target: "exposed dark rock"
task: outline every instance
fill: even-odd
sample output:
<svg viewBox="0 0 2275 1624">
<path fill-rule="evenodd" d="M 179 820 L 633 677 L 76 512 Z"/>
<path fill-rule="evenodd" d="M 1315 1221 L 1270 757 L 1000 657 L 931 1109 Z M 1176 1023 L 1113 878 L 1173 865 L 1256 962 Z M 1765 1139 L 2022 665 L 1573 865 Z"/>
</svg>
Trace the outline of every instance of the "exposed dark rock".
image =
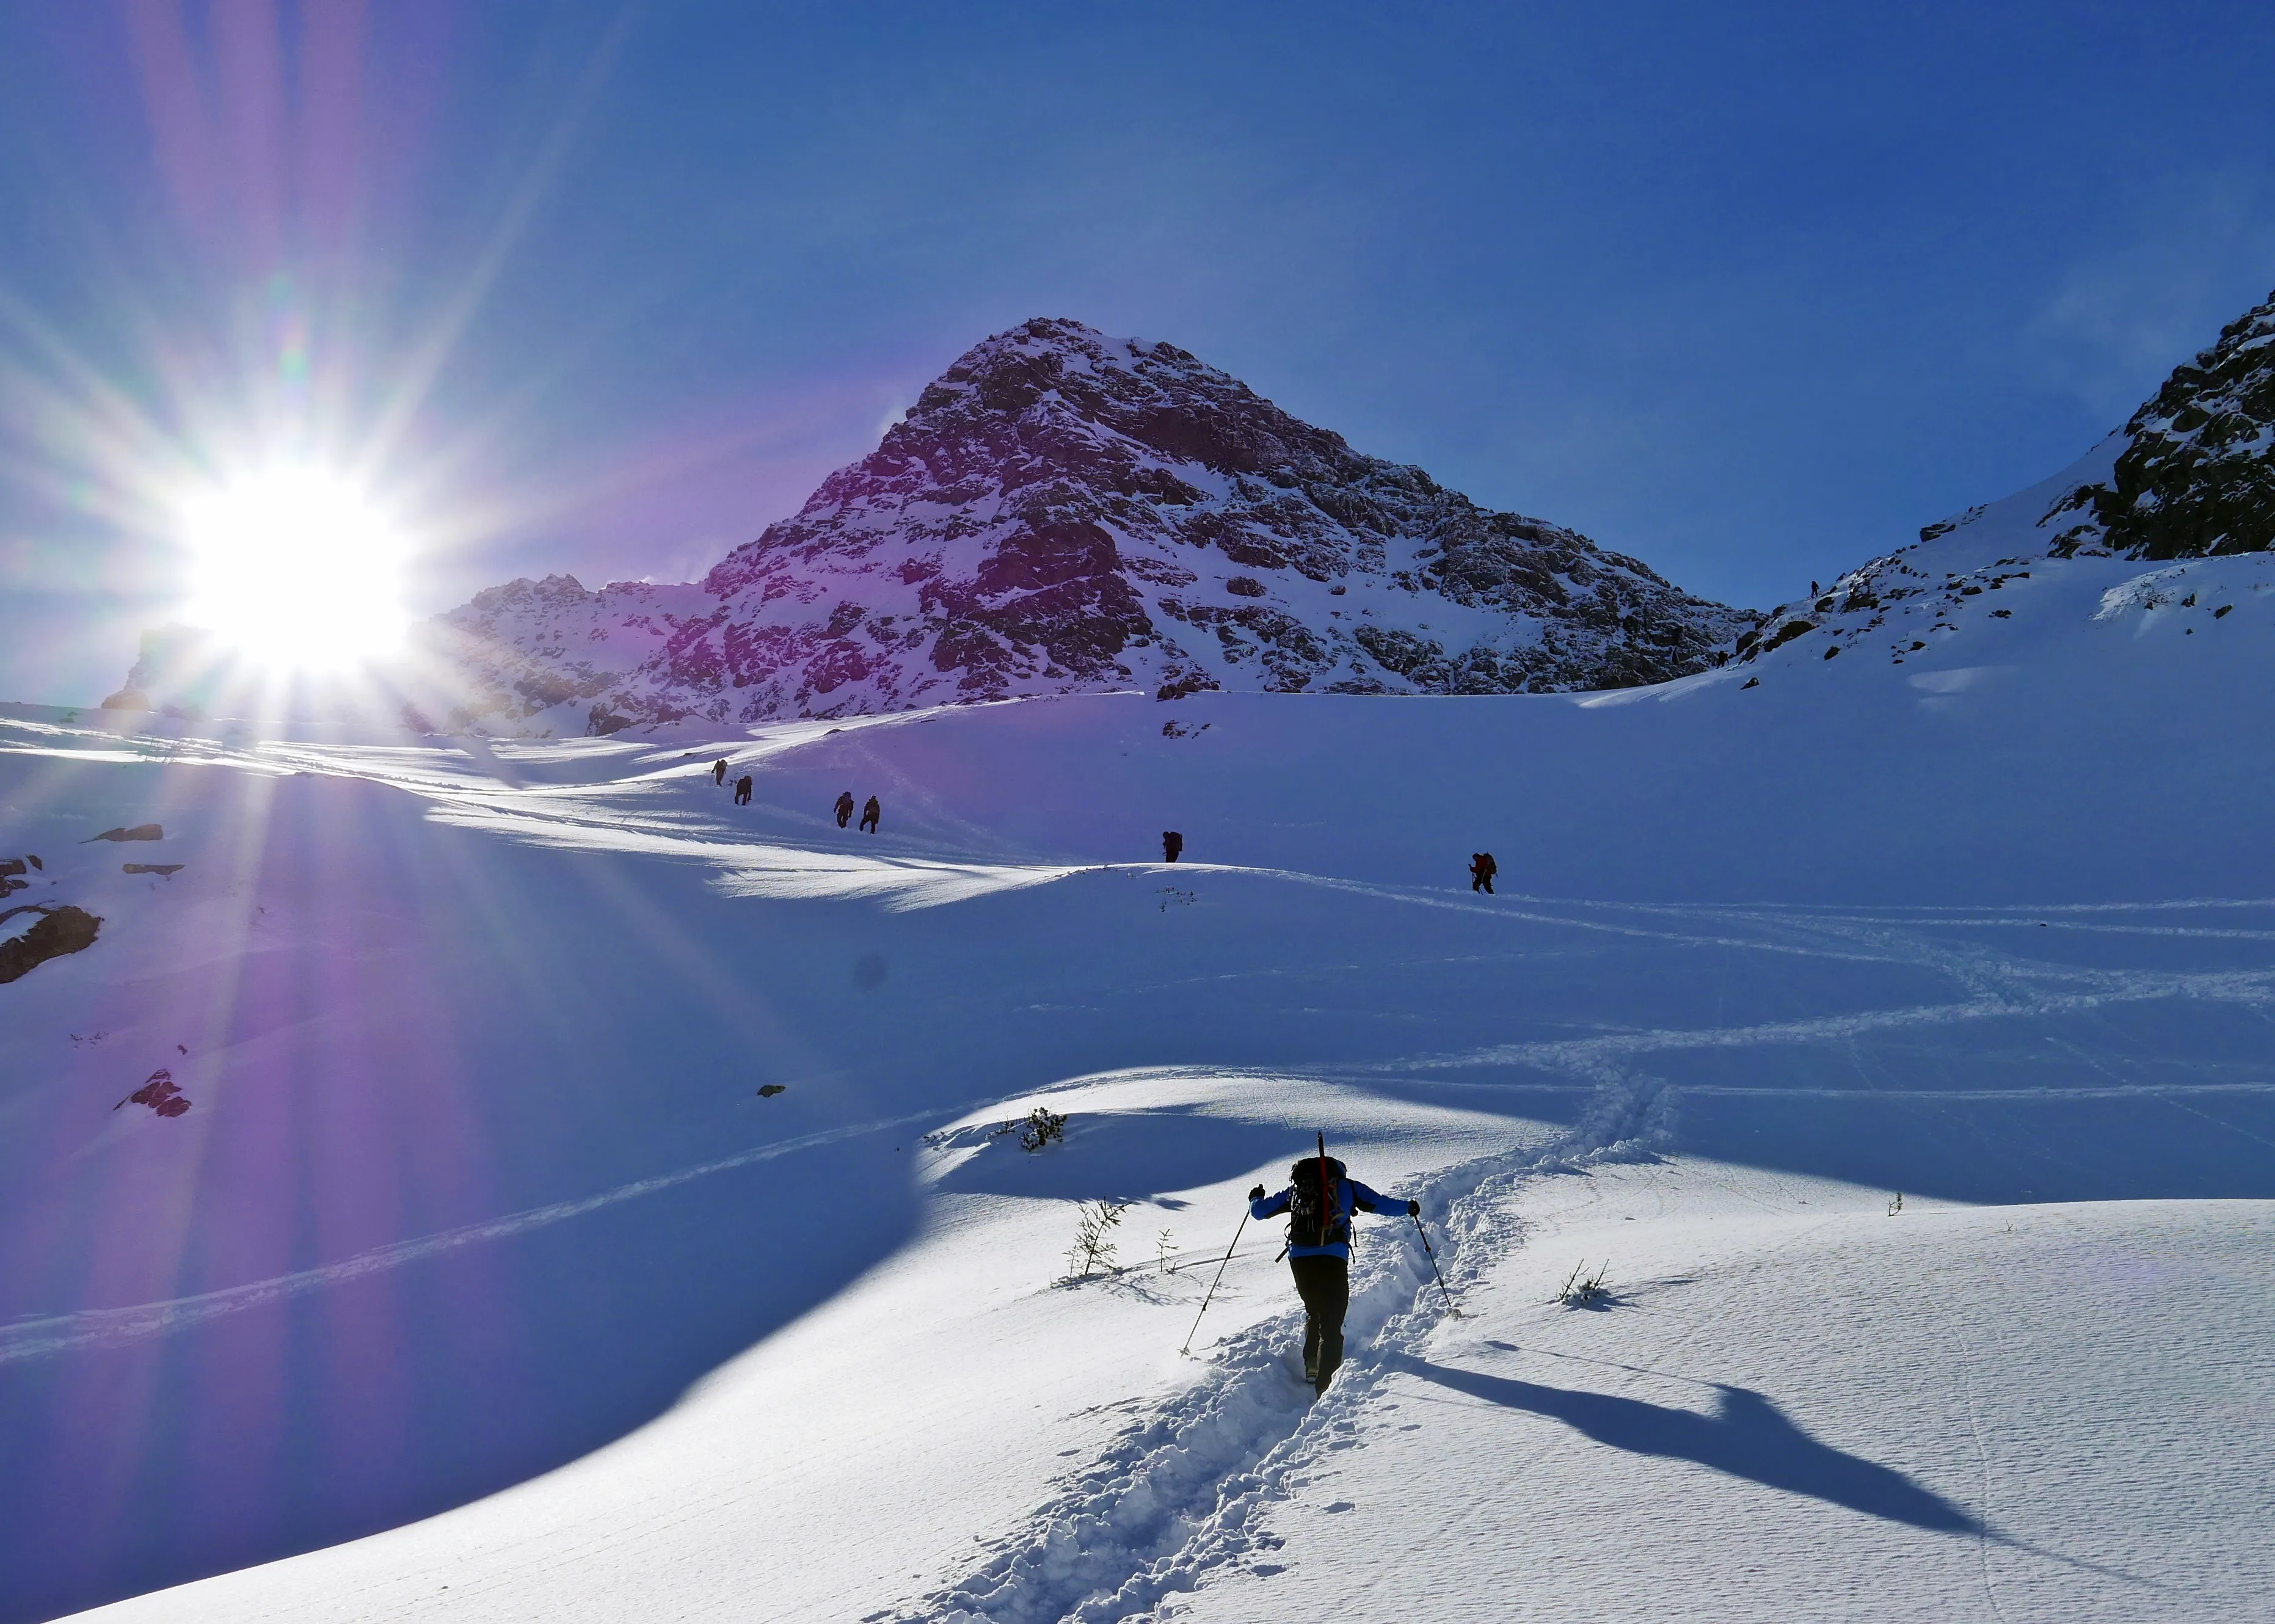
<svg viewBox="0 0 2275 1624">
<path fill-rule="evenodd" d="M 168 878 L 182 870 L 186 865 L 179 863 L 169 864 L 149 864 L 128 863 L 122 865 L 122 872 L 128 874 L 153 874 Z"/>
<path fill-rule="evenodd" d="M 2111 480 L 2080 487 L 2055 508 L 2090 515 L 2091 523 L 2066 533 L 2055 550 L 2073 553 L 2089 540 L 2123 555 L 2158 560 L 2263 550 L 2275 547 L 2275 294 L 2228 325 L 2214 345 L 2176 370 L 2125 427 L 2129 443 L 2118 457 Z"/>
<path fill-rule="evenodd" d="M 91 843 L 96 841 L 124 842 L 153 842 L 163 839 L 163 828 L 159 823 L 150 823 L 129 827 L 116 827 L 90 837 L 80 843 Z"/>
<path fill-rule="evenodd" d="M 1750 660 L 1771 652 L 1799 637 L 1817 629 L 1817 622 L 1796 618 L 1784 623 L 1767 637 L 1757 641 L 1749 638 L 1741 640 L 1737 646 L 1740 659 Z"/>
<path fill-rule="evenodd" d="M 0 983 L 12 982 L 49 960 L 83 950 L 94 943 L 102 919 L 72 905 L 53 906 L 34 903 L 0 911 L 0 923 L 29 911 L 42 916 L 22 935 L 0 942 Z"/>
<path fill-rule="evenodd" d="M 115 1111 L 129 1102 L 147 1106 L 162 1117 L 173 1118 L 186 1114 L 193 1102 L 180 1094 L 169 1069 L 162 1068 L 151 1075 L 143 1084 L 111 1109 Z"/>
</svg>

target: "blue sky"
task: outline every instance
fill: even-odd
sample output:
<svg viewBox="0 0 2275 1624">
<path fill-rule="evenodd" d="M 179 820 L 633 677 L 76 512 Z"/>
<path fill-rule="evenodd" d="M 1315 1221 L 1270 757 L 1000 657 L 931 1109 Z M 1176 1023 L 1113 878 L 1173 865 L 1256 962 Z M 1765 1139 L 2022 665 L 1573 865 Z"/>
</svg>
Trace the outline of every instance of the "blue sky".
<svg viewBox="0 0 2275 1624">
<path fill-rule="evenodd" d="M 1037 313 L 1181 344 L 1370 452 L 1417 463 L 1481 502 L 1573 525 L 1708 596 L 1763 607 L 1912 538 L 1919 525 L 2048 475 L 2117 424 L 2170 367 L 2275 285 L 2275 9 L 2261 4 L 1282 6 L 389 4 L 0 6 L 0 698 L 84 703 L 108 690 L 179 585 L 162 491 L 187 471 L 308 448 L 364 467 L 432 545 L 416 583 L 424 610 L 520 572 L 684 578 L 796 506 L 971 342 Z"/>
</svg>

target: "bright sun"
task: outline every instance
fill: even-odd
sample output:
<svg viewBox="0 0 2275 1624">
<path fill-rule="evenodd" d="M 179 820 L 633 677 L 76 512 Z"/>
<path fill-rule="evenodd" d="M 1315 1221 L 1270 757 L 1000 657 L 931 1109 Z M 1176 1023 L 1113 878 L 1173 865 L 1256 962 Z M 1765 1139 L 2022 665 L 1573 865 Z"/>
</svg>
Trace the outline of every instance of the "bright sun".
<svg viewBox="0 0 2275 1624">
<path fill-rule="evenodd" d="M 401 601 L 405 539 L 356 485 L 334 474 L 310 468 L 280 468 L 214 489 L 183 504 L 182 530 L 193 556 L 193 592 L 185 619 L 215 633 L 261 666 L 283 668 L 340 668 L 389 652 L 400 643 L 409 623 Z"/>
</svg>

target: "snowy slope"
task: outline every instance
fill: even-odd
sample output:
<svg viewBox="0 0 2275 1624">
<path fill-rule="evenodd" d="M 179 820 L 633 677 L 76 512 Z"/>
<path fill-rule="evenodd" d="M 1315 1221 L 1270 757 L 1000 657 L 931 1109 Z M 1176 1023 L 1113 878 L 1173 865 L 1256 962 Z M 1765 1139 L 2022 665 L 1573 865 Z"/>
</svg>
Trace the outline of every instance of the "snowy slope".
<svg viewBox="0 0 2275 1624">
<path fill-rule="evenodd" d="M 1335 1590 L 1417 1619 L 1505 1615 L 1516 1572 L 1541 1616 L 1664 1617 L 1671 1575 L 1692 1574 L 1697 1616 L 1803 1615 L 2222 1618 L 2271 1578 L 2264 1547 L 2229 1535 L 2268 1509 L 2239 1459 L 2265 1431 L 2235 1350 L 2264 1350 L 2274 1135 L 2275 870 L 2264 835 L 2275 614 L 2249 556 L 2192 562 L 2189 608 L 2143 562 L 2077 556 L 1957 601 L 1926 652 L 1824 657 L 1806 636 L 1747 663 L 1651 690 L 1491 699 L 1077 696 L 631 743 L 217 742 L 19 710 L 4 722 L 0 847 L 42 854 L 36 895 L 102 916 L 99 940 L 0 988 L 0 1597 L 24 1620 L 240 1567 L 123 1610 L 134 1618 L 721 1618 L 1274 1616 Z M 1059 1285 L 1077 1198 L 1125 1197 L 1124 1261 L 1205 1258 L 1317 1127 L 1372 1182 L 1418 1196 L 1473 1319 L 1444 1321 L 1410 1228 L 1369 1225 L 1349 1376 L 1310 1412 L 1289 1374 L 1287 1277 L 1251 1226 L 1194 1350 L 1176 1356 L 1206 1282 L 1192 1268 Z M 1585 1320 L 1546 1314 L 1543 1282 L 1606 1252 L 1631 1302 Z M 1020 1115 L 1052 1089 L 1069 1140 L 1038 1155 L 957 1129 Z M 883 799 L 884 832 L 839 831 L 826 809 L 841 788 Z M 164 1066 L 193 1108 L 110 1107 Z M 2026 1388 L 1986 1371 L 1977 1327 L 2046 1379 Z M 723 753 L 758 786 L 738 810 L 707 770 Z M 1461 885 L 1476 849 L 1501 857 L 1503 895 Z M 1469 1537 L 1385 1531 L 1411 1505 Z M 165 837 L 129 849 L 87 835 L 150 820 Z M 1188 863 L 1153 864 L 1164 827 L 1186 834 Z"/>
<path fill-rule="evenodd" d="M 965 1620 L 1318 1617 L 2211 1620 L 2249 1616 L 2275 1582 L 2263 1371 L 2275 1341 L 2275 565 L 2229 543 L 2264 457 L 2256 312 L 2078 466 L 1782 608 L 1741 660 L 1613 692 L 1109 692 L 892 708 L 1017 688 L 895 688 L 865 601 L 831 638 L 873 664 L 817 708 L 791 688 L 760 708 L 843 713 L 737 727 L 663 698 L 682 656 L 729 661 L 778 631 L 810 581 L 976 510 L 925 496 L 904 435 L 770 540 L 738 554 L 737 593 L 646 588 L 621 641 L 572 582 L 492 597 L 500 688 L 569 672 L 573 692 L 522 691 L 499 712 L 533 729 L 676 714 L 608 738 L 454 740 L 342 724 L 324 730 L 0 709 L 0 1618 Z M 1421 1248 L 1423 1231 L 1363 1226 L 1350 1356 L 1316 1406 L 1274 1226 L 1243 1225 L 1240 1191 L 1281 1177 L 1317 1131 L 1369 1182 L 1420 1200 L 1458 1316 Z M 1105 415 L 1061 412 L 1078 344 L 1020 337 L 921 412 L 989 422 L 998 387 L 1033 386 L 1012 416 L 1152 477 Z M 1118 1267 L 1069 1279 L 1078 1203 L 1121 1200 Z M 1210 511 L 1263 543 L 1276 499 L 1227 488 Z M 1039 1106 L 1065 1114 L 1064 1140 L 1031 1152 L 1006 1129 Z M 1173 351 L 1143 385 L 1238 389 Z M 1554 1303 L 1576 1265 L 1609 1269 L 1592 1308 Z M 884 809 L 880 833 L 840 829 L 843 790 Z M 1470 854 L 1492 850 L 1501 895 L 1462 885 Z M 737 808 L 709 770 L 722 757 L 755 784 Z"/>
<path fill-rule="evenodd" d="M 1680 593 L 1642 564 L 1546 522 L 1482 510 L 1416 469 L 1364 456 L 1174 346 L 1109 338 L 1074 321 L 1037 320 L 980 343 L 929 386 L 870 457 L 830 476 L 799 512 L 728 555 L 697 588 L 618 584 L 593 593 L 565 576 L 493 588 L 435 626 L 436 670 L 406 678 L 428 714 L 503 732 L 580 735 L 688 717 L 729 724 L 799 715 L 843 717 L 946 703 L 1062 692 L 1229 691 L 1480 693 L 1619 686 L 1697 671 L 1753 617 Z"/>
</svg>

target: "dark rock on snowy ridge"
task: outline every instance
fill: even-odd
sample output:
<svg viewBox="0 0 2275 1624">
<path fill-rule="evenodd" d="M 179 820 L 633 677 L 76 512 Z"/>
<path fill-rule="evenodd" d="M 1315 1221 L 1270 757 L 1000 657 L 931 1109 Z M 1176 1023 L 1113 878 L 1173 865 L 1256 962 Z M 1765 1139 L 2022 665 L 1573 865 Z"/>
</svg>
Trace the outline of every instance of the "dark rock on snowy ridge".
<svg viewBox="0 0 2275 1624">
<path fill-rule="evenodd" d="M 2090 517 L 2066 529 L 2052 546 L 2059 556 L 2095 546 L 2126 556 L 2159 560 L 2264 550 L 2275 546 L 2275 293 L 2227 326 L 2216 344 L 2175 370 L 2157 395 L 2138 410 L 2124 428 L 2127 442 L 2107 480 L 2082 485 L 2065 497 L 2055 512 L 2082 511 Z"/>
<path fill-rule="evenodd" d="M 950 701 L 1134 688 L 1168 697 L 1203 690 L 1482 694 L 1639 685 L 1703 670 L 1755 617 L 1682 593 L 1642 564 L 1547 522 L 1484 510 L 1416 469 L 1364 456 L 1174 346 L 1108 338 L 1072 321 L 1037 320 L 977 345 L 933 383 L 871 456 L 830 476 L 798 512 L 731 553 L 697 586 L 611 585 L 596 593 L 560 575 L 490 589 L 438 623 L 438 651 L 465 680 L 452 720 L 503 730 L 607 732 L 633 722 L 859 714 Z"/>
<path fill-rule="evenodd" d="M 2125 425 L 2070 468 L 2029 489 L 1923 528 L 1917 545 L 1870 561 L 1810 599 L 1780 606 L 1736 641 L 1736 658 L 1752 661 L 1815 631 L 1842 646 L 1883 643 L 1896 663 L 1932 647 L 1930 638 L 1955 631 L 1969 615 L 2012 621 L 2013 611 L 1971 601 L 2066 560 L 2122 557 L 2161 561 L 2275 550 L 2275 295 L 2225 327 L 2217 344 L 2179 367 Z M 2159 590 L 2144 585 L 2130 601 L 2141 606 L 2163 600 Z"/>
</svg>

